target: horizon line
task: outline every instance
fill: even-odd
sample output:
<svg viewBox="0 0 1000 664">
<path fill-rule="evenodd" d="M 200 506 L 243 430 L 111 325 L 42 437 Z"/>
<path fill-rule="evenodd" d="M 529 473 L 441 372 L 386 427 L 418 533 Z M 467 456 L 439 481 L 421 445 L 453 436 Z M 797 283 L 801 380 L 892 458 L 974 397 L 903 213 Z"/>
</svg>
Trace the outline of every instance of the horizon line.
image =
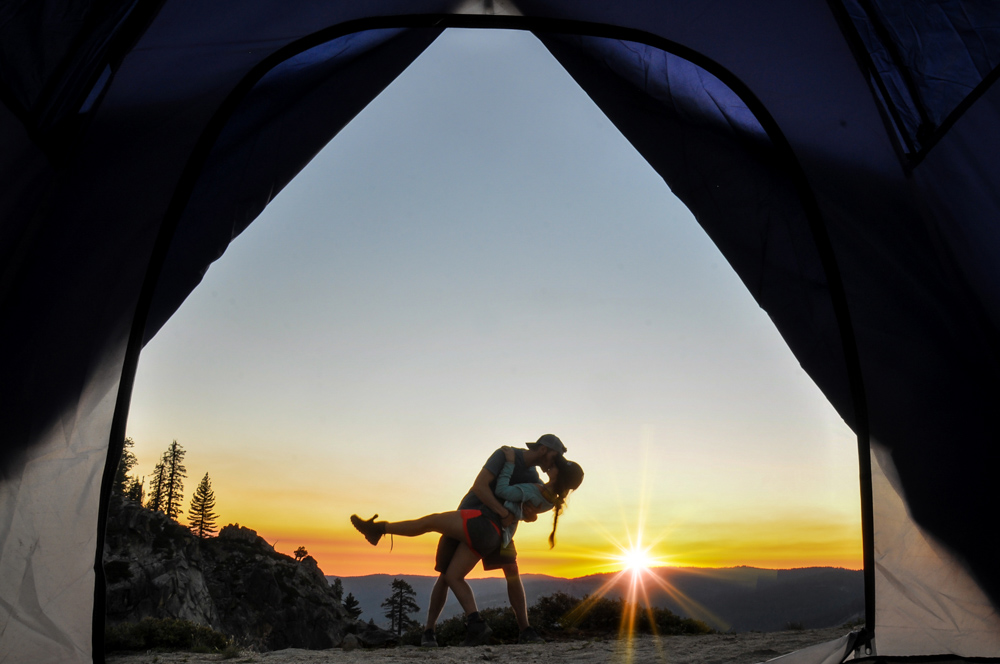
<svg viewBox="0 0 1000 664">
<path fill-rule="evenodd" d="M 722 566 L 717 567 L 688 565 L 658 565 L 646 567 L 649 571 L 666 569 L 717 570 L 751 569 L 765 571 L 787 571 L 817 569 L 835 569 L 858 572 L 863 572 L 863 568 L 854 568 L 830 565 L 810 565 L 799 567 L 785 567 L 775 568 L 746 565 Z M 345 579 L 362 578 L 374 576 L 383 576 L 436 578 L 437 575 L 402 573 L 375 572 L 370 574 L 354 575 L 346 575 L 328 574 L 324 572 L 324 576 Z M 543 576 L 556 579 L 573 580 L 595 576 L 619 574 L 621 570 L 609 572 L 598 572 L 571 577 L 556 576 L 551 574 L 532 572 L 521 572 L 519 576 Z M 478 580 L 496 578 L 504 578 L 501 576 L 477 577 L 469 580 Z"/>
</svg>

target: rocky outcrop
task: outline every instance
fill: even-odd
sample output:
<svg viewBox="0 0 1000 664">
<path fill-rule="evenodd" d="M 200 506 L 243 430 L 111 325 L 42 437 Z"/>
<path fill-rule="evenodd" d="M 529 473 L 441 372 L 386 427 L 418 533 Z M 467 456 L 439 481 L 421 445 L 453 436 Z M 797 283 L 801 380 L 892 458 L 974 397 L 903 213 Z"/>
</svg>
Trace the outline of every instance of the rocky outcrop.
<svg viewBox="0 0 1000 664">
<path fill-rule="evenodd" d="M 300 562 L 277 552 L 251 529 L 234 525 L 224 527 L 218 537 L 201 539 L 172 520 L 125 499 L 113 497 L 109 515 L 104 555 L 108 623 L 135 622 L 145 617 L 185 619 L 235 637 L 236 641 L 271 650 L 293 647 L 315 649 L 339 647 L 350 634 L 349 642 L 369 647 L 392 644 L 396 638 L 391 633 L 350 617 L 335 595 L 312 556 Z"/>
</svg>

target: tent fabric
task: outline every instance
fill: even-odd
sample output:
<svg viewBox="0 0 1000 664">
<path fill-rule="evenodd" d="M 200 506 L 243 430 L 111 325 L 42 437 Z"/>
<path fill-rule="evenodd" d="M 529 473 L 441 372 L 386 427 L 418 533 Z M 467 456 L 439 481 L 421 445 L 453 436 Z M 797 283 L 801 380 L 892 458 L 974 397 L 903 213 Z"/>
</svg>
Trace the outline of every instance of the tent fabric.
<svg viewBox="0 0 1000 664">
<path fill-rule="evenodd" d="M 38 144 L 46 146 L 52 156 L 60 154 L 77 124 L 80 96 L 85 93 L 91 102 L 95 100 L 113 67 L 117 66 L 137 35 L 148 25 L 158 6 L 156 2 L 139 3 L 134 0 L 95 2 L 70 0 L 61 2 L 7 2 L 0 9 L 0 99 L 19 118 Z"/>
<path fill-rule="evenodd" d="M 882 100 L 891 116 L 899 121 L 910 151 L 920 151 L 957 108 L 1000 66 L 1000 6 L 986 2 L 952 2 L 881 0 L 845 0 L 842 4 L 870 57 L 872 72 L 883 95 Z"/>
<path fill-rule="evenodd" d="M 15 35 L 0 50 L 0 345 L 5 351 L 0 413 L 0 661 L 73 662 L 101 660 L 101 513 L 120 450 L 138 351 L 180 304 L 230 242 L 337 131 L 448 26 L 531 29 L 688 206 L 770 316 L 800 362 L 859 436 L 862 496 L 872 493 L 865 547 L 870 632 L 861 639 L 877 656 L 936 655 L 1000 658 L 996 609 L 1000 600 L 994 478 L 1000 455 L 998 323 L 998 116 L 996 13 L 989 3 L 747 0 L 706 7 L 704 0 L 523 0 L 516 2 L 377 1 L 365 3 L 232 2 L 90 3 L 11 4 L 0 12 L 0 35 Z"/>
<path fill-rule="evenodd" d="M 1000 650 L 1000 615 L 981 589 L 950 552 L 925 533 L 908 515 L 902 487 L 890 456 L 882 446 L 873 440 L 872 449 L 876 514 L 875 561 L 877 607 L 876 614 L 877 649 L 879 653 L 901 656 L 914 656 L 929 653 L 951 653 L 966 657 L 990 657 Z"/>
</svg>

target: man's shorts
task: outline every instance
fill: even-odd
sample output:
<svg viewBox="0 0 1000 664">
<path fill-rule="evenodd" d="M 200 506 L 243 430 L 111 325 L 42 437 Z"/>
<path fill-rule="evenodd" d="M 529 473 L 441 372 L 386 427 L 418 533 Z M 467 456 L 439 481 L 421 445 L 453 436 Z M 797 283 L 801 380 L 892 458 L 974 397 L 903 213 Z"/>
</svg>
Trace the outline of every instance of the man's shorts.
<svg viewBox="0 0 1000 664">
<path fill-rule="evenodd" d="M 483 569 L 487 571 L 499 569 L 506 565 L 516 562 L 516 549 L 512 540 L 506 547 L 499 547 L 499 532 L 496 530 L 498 538 L 496 544 L 482 556 Z M 444 535 L 439 540 L 435 560 L 435 571 L 442 573 L 446 571 L 461 541 Z M 461 510 L 463 514 L 463 519 L 467 525 L 472 523 L 472 528 L 488 527 L 492 530 L 496 527 L 494 522 L 484 516 L 468 520 L 464 519 L 466 510 Z M 474 552 L 479 552 L 474 543 L 466 542 Z M 468 510 L 473 513 L 479 510 Z M 467 528 L 467 537 L 469 532 Z"/>
</svg>

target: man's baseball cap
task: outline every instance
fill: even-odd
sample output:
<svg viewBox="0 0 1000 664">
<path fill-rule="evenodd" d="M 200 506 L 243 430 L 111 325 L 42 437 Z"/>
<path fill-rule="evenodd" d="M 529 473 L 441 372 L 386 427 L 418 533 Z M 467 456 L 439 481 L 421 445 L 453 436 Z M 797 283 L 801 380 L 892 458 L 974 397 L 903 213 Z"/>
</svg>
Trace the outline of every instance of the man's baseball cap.
<svg viewBox="0 0 1000 664">
<path fill-rule="evenodd" d="M 558 437 L 552 434 L 544 434 L 535 442 L 526 443 L 527 449 L 533 449 L 538 446 L 542 446 L 556 451 L 561 454 L 565 454 L 567 450 L 566 446 L 562 442 Z"/>
</svg>

